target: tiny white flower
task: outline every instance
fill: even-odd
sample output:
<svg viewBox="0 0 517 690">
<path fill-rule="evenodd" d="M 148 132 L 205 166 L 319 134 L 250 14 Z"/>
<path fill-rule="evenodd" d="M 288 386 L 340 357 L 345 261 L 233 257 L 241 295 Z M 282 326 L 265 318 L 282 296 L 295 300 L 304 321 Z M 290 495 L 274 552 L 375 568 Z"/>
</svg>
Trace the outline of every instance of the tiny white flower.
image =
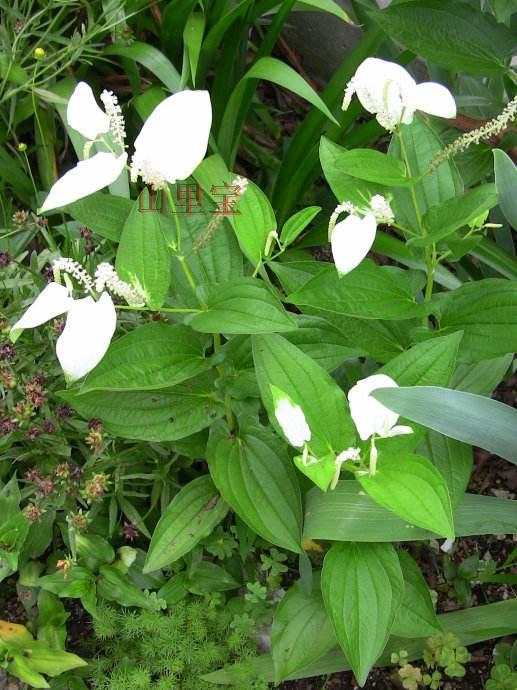
<svg viewBox="0 0 517 690">
<path fill-rule="evenodd" d="M 376 115 L 378 122 L 385 128 L 392 131 L 400 124 L 411 124 L 415 111 L 420 110 L 429 114 L 446 118 L 456 117 L 456 106 L 453 96 L 447 88 L 440 84 L 432 82 L 417 84 L 408 71 L 396 63 L 375 58 L 367 58 L 359 67 L 347 86 L 343 103 L 343 109 L 347 109 L 355 92 L 366 111 Z"/>
<path fill-rule="evenodd" d="M 135 142 L 135 150 L 131 166 L 131 177 L 134 182 L 140 175 L 145 183 L 152 184 L 158 189 L 164 188 L 166 184 L 185 179 L 191 175 L 204 158 L 207 148 L 212 116 L 210 97 L 207 91 L 191 91 L 185 90 L 168 97 L 157 106 L 145 123 Z"/>
<path fill-rule="evenodd" d="M 370 199 L 370 208 L 374 215 L 378 224 L 379 223 L 392 224 L 394 221 L 394 213 L 388 200 L 384 196 L 377 194 Z"/>
<path fill-rule="evenodd" d="M 414 433 L 410 426 L 396 426 L 399 415 L 386 407 L 369 394 L 379 388 L 399 387 L 397 383 L 387 375 L 377 374 L 357 382 L 348 393 L 348 399 L 350 406 L 350 412 L 360 437 L 364 441 L 372 436 L 387 437 Z"/>
<path fill-rule="evenodd" d="M 274 398 L 274 410 L 275 416 L 284 434 L 291 445 L 295 447 L 302 447 L 311 440 L 311 432 L 301 407 L 293 403 L 287 396 L 277 389 L 272 387 Z"/>
<path fill-rule="evenodd" d="M 332 490 L 336 487 L 340 476 L 342 464 L 349 462 L 358 462 L 360 459 L 361 453 L 359 448 L 351 447 L 341 452 L 335 459 L 335 469 L 333 478 L 328 489 Z"/>
<path fill-rule="evenodd" d="M 335 225 L 331 232 L 331 246 L 334 262 L 340 275 L 346 275 L 360 264 L 369 252 L 375 239 L 377 226 L 374 214 L 369 212 L 362 218 L 357 215 L 352 214 Z"/>
</svg>

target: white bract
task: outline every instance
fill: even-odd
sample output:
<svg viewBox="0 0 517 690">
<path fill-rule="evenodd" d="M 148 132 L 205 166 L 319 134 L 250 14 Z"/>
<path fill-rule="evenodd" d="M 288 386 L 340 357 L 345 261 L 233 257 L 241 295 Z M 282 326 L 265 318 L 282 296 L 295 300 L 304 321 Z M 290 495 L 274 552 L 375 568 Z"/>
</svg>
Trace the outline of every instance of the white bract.
<svg viewBox="0 0 517 690">
<path fill-rule="evenodd" d="M 397 383 L 387 375 L 378 374 L 359 381 L 351 389 L 348 394 L 351 415 L 361 440 L 365 441 L 373 436 L 388 437 L 414 433 L 410 426 L 395 426 L 400 415 L 390 410 L 370 395 L 372 391 L 381 388 L 399 387 Z"/>
<path fill-rule="evenodd" d="M 339 274 L 344 276 L 358 266 L 370 251 L 376 237 L 377 223 L 392 223 L 394 219 L 393 212 L 388 201 L 381 195 L 374 195 L 370 201 L 369 207 L 360 208 L 349 202 L 344 202 L 337 207 L 331 217 L 329 225 L 329 232 L 332 252 L 334 261 Z M 336 222 L 338 217 L 341 212 L 346 212 L 350 214 L 342 221 Z"/>
<path fill-rule="evenodd" d="M 145 182 L 161 188 L 170 183 L 185 179 L 198 167 L 206 152 L 212 117 L 210 98 L 207 91 L 182 91 L 167 98 L 157 106 L 143 126 L 136 140 L 131 172 L 132 181 L 140 175 Z M 43 213 L 68 204 L 85 197 L 115 182 L 126 166 L 127 156 L 125 149 L 125 127 L 121 109 L 115 96 L 106 90 L 100 95 L 106 111 L 100 108 L 89 85 L 79 81 L 70 99 L 67 108 L 67 123 L 89 140 L 84 149 L 88 152 L 94 142 L 100 142 L 110 151 L 102 151 L 80 162 L 53 185 L 39 212 Z M 109 132 L 111 141 L 104 138 Z"/>
<path fill-rule="evenodd" d="M 303 447 L 311 438 L 311 432 L 302 409 L 287 398 L 283 397 L 275 401 L 275 416 L 284 434 L 292 446 L 297 447 Z"/>
<path fill-rule="evenodd" d="M 434 82 L 417 83 L 406 69 L 396 63 L 375 58 L 367 58 L 360 66 L 346 88 L 342 109 L 347 109 L 355 92 L 364 108 L 369 112 L 375 114 L 379 123 L 389 131 L 393 131 L 401 124 L 410 124 L 417 109 L 431 115 L 453 119 L 456 115 L 456 104 L 450 91 L 442 85 Z"/>
<path fill-rule="evenodd" d="M 62 314 L 67 314 L 66 324 L 56 343 L 56 352 L 58 359 L 68 381 L 74 381 L 84 376 L 98 364 L 107 350 L 116 327 L 116 313 L 110 294 L 103 292 L 97 302 L 90 296 L 80 299 L 72 299 L 69 288 L 56 283 L 49 283 L 33 303 L 11 329 L 11 338 L 15 341 L 23 329 L 36 327 Z"/>
</svg>

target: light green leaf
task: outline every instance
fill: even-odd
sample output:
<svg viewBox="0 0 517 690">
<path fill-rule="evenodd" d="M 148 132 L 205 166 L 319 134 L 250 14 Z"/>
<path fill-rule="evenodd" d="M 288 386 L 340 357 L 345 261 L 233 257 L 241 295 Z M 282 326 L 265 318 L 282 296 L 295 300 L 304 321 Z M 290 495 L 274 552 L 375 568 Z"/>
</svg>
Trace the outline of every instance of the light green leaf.
<svg viewBox="0 0 517 690">
<path fill-rule="evenodd" d="M 174 562 L 190 551 L 201 539 L 207 537 L 224 517 L 228 510 L 228 506 L 218 493 L 208 475 L 204 475 L 193 480 L 184 486 L 171 502 L 162 515 L 154 531 L 145 562 L 143 573 L 150 573 Z"/>
<path fill-rule="evenodd" d="M 398 554 L 404 579 L 405 588 L 403 600 L 395 619 L 391 634 L 404 638 L 421 638 L 440 634 L 441 630 L 433 605 L 429 589 L 418 565 L 405 550 L 399 549 Z"/>
<path fill-rule="evenodd" d="M 501 209 L 508 223 L 515 229 L 517 228 L 517 201 L 515 191 L 517 184 L 517 169 L 511 158 L 502 150 L 496 149 L 494 152 L 494 158 L 495 180 Z"/>
<path fill-rule="evenodd" d="M 330 621 L 324 607 L 318 580 L 317 585 L 309 595 L 305 592 L 300 582 L 296 582 L 284 596 L 275 612 L 272 630 L 272 654 L 275 666 L 275 682 L 280 683 L 294 672 L 317 660 L 336 645 L 336 638 Z"/>
<path fill-rule="evenodd" d="M 197 375 L 209 368 L 210 364 L 204 354 L 203 337 L 196 334 L 189 328 L 182 325 L 171 325 L 163 323 L 153 323 L 140 326 L 113 343 L 99 365 L 89 373 L 80 389 L 80 394 L 96 390 L 126 391 L 159 389 L 172 386 Z"/>
<path fill-rule="evenodd" d="M 284 309 L 276 294 L 263 282 L 257 279 L 249 278 L 244 278 L 214 287 L 209 293 L 207 299 L 207 309 L 188 318 L 189 325 L 195 330 L 205 333 L 247 334 L 271 333 L 293 330 L 296 326 L 294 319 Z"/>
<path fill-rule="evenodd" d="M 161 225 L 160 213 L 140 210 L 140 199 L 133 203 L 133 208 L 124 224 L 117 253 L 116 264 L 117 274 L 124 280 L 140 290 L 145 297 L 146 303 L 151 309 L 159 309 L 163 304 L 168 292 L 170 280 L 170 254 Z M 143 209 L 151 208 L 150 204 L 144 203 Z M 148 194 L 146 189 L 143 194 Z"/>
<path fill-rule="evenodd" d="M 338 641 L 350 664 L 360 686 L 365 684 L 369 672 L 384 649 L 404 594 L 404 581 L 397 553 L 391 544 L 354 544 L 334 544 L 325 556 L 321 579 L 321 585 L 325 607 L 334 627 Z"/>
<path fill-rule="evenodd" d="M 69 205 L 65 209 L 73 218 L 86 226 L 94 232 L 104 238 L 117 242 L 119 241 L 125 223 L 130 213 L 134 207 L 134 203 L 127 199 L 102 192 L 96 192 Z"/>
<path fill-rule="evenodd" d="M 307 306 L 343 315 L 368 319 L 408 319 L 425 315 L 429 307 L 424 304 L 417 304 L 414 298 L 387 267 L 381 267 L 368 260 L 364 260 L 361 265 L 345 276 L 340 278 L 334 266 L 327 267 L 306 283 L 298 290 L 287 297 L 287 301 L 301 307 Z"/>
<path fill-rule="evenodd" d="M 263 402 L 273 426 L 283 436 L 275 416 L 271 389 L 272 385 L 284 392 L 297 404 L 302 408 L 312 433 L 311 449 L 323 456 L 333 449 L 338 452 L 350 446 L 355 438 L 355 431 L 349 412 L 345 394 L 332 378 L 309 356 L 280 336 L 275 335 L 253 337 L 253 352 L 256 374 Z"/>
<path fill-rule="evenodd" d="M 425 453 L 435 465 L 447 482 L 453 508 L 458 506 L 464 495 L 469 482 L 473 465 L 473 451 L 471 446 L 449 438 L 431 430 L 424 441 Z"/>
<path fill-rule="evenodd" d="M 302 209 L 288 219 L 282 228 L 280 239 L 281 243 L 285 246 L 291 245 L 306 228 L 318 214 L 321 210 L 321 207 L 317 206 L 311 206 Z"/>
<path fill-rule="evenodd" d="M 512 281 L 494 278 L 490 278 L 468 283 L 448 294 L 440 321 L 440 328 L 443 332 L 460 330 L 464 333 L 459 354 L 460 361 L 475 362 L 517 351 L 517 281 Z"/>
<path fill-rule="evenodd" d="M 223 497 L 244 522 L 263 538 L 272 543 L 295 552 L 301 552 L 301 496 L 295 472 L 287 455 L 285 447 L 277 438 L 263 429 L 252 427 L 242 431 L 239 437 L 231 436 L 224 424 L 220 423 L 212 428 L 207 453 L 207 459 L 213 480 Z"/>
<path fill-rule="evenodd" d="M 183 35 L 185 49 L 188 56 L 193 85 L 195 86 L 197 70 L 202 43 L 205 26 L 205 17 L 203 12 L 192 12 L 189 17 L 186 24 Z"/>
<path fill-rule="evenodd" d="M 413 421 L 417 422 L 455 439 L 480 447 L 517 464 L 517 443 L 515 437 L 515 430 L 517 422 L 517 410 L 509 406 L 492 399 L 460 391 L 434 387 L 413 387 L 415 388 L 381 389 L 371 394 L 377 399 L 394 411 Z"/>
<path fill-rule="evenodd" d="M 118 55 L 135 61 L 142 65 L 152 73 L 172 92 L 178 91 L 180 87 L 180 76 L 173 64 L 170 61 L 160 50 L 148 43 L 136 41 L 126 45 L 120 43 L 116 44 L 109 44 L 104 50 L 105 54 Z"/>
<path fill-rule="evenodd" d="M 240 196 L 238 204 L 238 213 L 233 216 L 233 227 L 243 253 L 254 266 L 260 261 L 264 253 L 266 242 L 269 234 L 277 228 L 275 216 L 269 200 L 259 187 L 249 180 L 245 192 Z"/>
<path fill-rule="evenodd" d="M 359 478 L 361 486 L 380 505 L 390 510 L 410 523 L 436 533 L 449 539 L 454 539 L 454 527 L 451 501 L 447 485 L 444 478 L 432 463 L 424 457 L 402 451 L 391 453 L 387 450 L 380 450 L 376 473 Z"/>
<path fill-rule="evenodd" d="M 350 150 L 342 150 L 333 161 L 334 167 L 337 171 L 365 181 L 392 187 L 407 186 L 409 182 L 406 168 L 403 162 L 382 152 L 372 149 L 352 149 Z"/>
</svg>

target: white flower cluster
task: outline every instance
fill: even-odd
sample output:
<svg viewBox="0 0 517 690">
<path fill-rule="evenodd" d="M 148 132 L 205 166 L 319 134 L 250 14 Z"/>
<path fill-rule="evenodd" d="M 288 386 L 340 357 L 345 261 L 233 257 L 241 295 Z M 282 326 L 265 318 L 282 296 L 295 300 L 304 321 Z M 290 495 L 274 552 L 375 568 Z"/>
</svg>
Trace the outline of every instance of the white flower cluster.
<svg viewBox="0 0 517 690">
<path fill-rule="evenodd" d="M 126 138 L 125 123 L 121 108 L 118 102 L 118 98 L 111 91 L 105 90 L 100 95 L 101 100 L 104 104 L 105 112 L 109 120 L 109 128 L 114 140 L 123 150 L 125 147 L 124 139 Z"/>
<path fill-rule="evenodd" d="M 75 278 L 80 285 L 82 285 L 86 292 L 92 292 L 94 287 L 93 280 L 84 268 L 79 263 L 72 259 L 67 257 L 61 257 L 53 261 L 52 268 L 56 281 L 58 281 L 59 273 L 63 272 L 68 274 Z"/>
<path fill-rule="evenodd" d="M 132 287 L 127 283 L 119 278 L 113 266 L 109 262 L 104 262 L 98 265 L 95 274 L 95 288 L 97 292 L 102 292 L 105 287 L 114 294 L 125 299 L 129 306 L 141 306 L 146 303 L 144 297 L 138 289 Z"/>
<path fill-rule="evenodd" d="M 370 210 L 373 212 L 378 223 L 390 224 L 394 222 L 394 214 L 389 202 L 384 196 L 377 194 L 372 197 L 370 201 Z"/>
<path fill-rule="evenodd" d="M 248 179 L 244 177 L 240 176 L 238 176 L 232 181 L 231 186 L 237 188 L 237 192 L 235 192 L 239 195 L 243 195 L 246 190 L 248 185 Z"/>
</svg>

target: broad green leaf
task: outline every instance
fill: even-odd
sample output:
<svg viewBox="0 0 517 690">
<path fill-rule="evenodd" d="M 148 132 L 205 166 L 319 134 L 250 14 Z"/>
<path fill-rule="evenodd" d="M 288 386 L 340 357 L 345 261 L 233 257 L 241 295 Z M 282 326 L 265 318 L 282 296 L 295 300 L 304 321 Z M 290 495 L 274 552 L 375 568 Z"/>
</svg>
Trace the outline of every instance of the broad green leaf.
<svg viewBox="0 0 517 690">
<path fill-rule="evenodd" d="M 403 162 L 393 157 L 373 149 L 353 149 L 351 150 L 343 150 L 334 160 L 334 168 L 344 174 L 369 182 L 392 187 L 408 185 L 408 178 L 406 168 Z"/>
<path fill-rule="evenodd" d="M 136 585 L 132 583 L 127 574 L 124 573 L 114 565 L 103 565 L 99 570 L 97 578 L 97 590 L 99 597 L 110 601 L 114 601 L 118 604 L 124 607 L 138 607 L 146 610 L 157 611 L 165 608 L 165 601 L 159 599 L 156 594 L 140 590 Z"/>
<path fill-rule="evenodd" d="M 457 368 L 453 377 L 451 387 L 462 391 L 486 396 L 490 395 L 508 372 L 514 357 L 513 352 L 493 359 L 483 360 L 473 364 L 460 364 Z"/>
<path fill-rule="evenodd" d="M 275 335 L 253 337 L 253 353 L 256 373 L 262 399 L 272 424 L 283 437 L 275 416 L 271 389 L 272 385 L 284 392 L 297 404 L 302 408 L 312 433 L 311 448 L 323 456 L 331 450 L 338 452 L 350 446 L 355 438 L 355 431 L 349 413 L 345 394 L 332 378 L 309 356 L 280 336 Z"/>
<path fill-rule="evenodd" d="M 391 267 L 381 267 L 366 259 L 354 270 L 343 277 L 339 276 L 334 266 L 330 266 L 319 273 L 300 288 L 286 298 L 288 302 L 301 307 L 307 306 L 347 316 L 369 319 L 407 319 L 425 315 L 428 308 L 425 304 L 417 304 L 414 298 L 388 269 Z"/>
<path fill-rule="evenodd" d="M 445 332 L 461 330 L 464 334 L 459 353 L 459 361 L 474 362 L 517 351 L 517 282 L 494 278 L 489 278 L 466 284 L 448 294 L 440 321 L 440 329 Z"/>
<path fill-rule="evenodd" d="M 430 591 L 418 565 L 405 550 L 399 549 L 398 554 L 404 579 L 405 588 L 403 600 L 395 619 L 391 634 L 404 638 L 421 638 L 440 634 L 441 631 L 431 598 Z"/>
<path fill-rule="evenodd" d="M 379 504 L 406 520 L 410 523 L 436 533 L 449 539 L 454 539 L 454 527 L 451 500 L 445 479 L 429 460 L 421 456 L 403 451 L 392 453 L 386 450 L 379 452 L 376 474 L 361 477 L 359 481 L 364 490 Z"/>
<path fill-rule="evenodd" d="M 201 373 L 211 365 L 204 355 L 203 337 L 198 335 L 186 326 L 161 323 L 153 323 L 140 326 L 113 343 L 104 357 L 94 370 L 88 374 L 80 390 L 81 394 L 95 390 L 123 391 L 160 389 L 172 386 Z"/>
<path fill-rule="evenodd" d="M 218 564 L 203 560 L 194 565 L 190 570 L 185 584 L 190 592 L 194 594 L 203 595 L 212 592 L 220 592 L 238 589 L 241 585 L 230 573 Z"/>
<path fill-rule="evenodd" d="M 243 278 L 213 288 L 209 293 L 207 299 L 207 308 L 188 319 L 188 323 L 194 330 L 206 333 L 247 334 L 272 333 L 292 330 L 297 326 L 292 316 L 287 313 L 273 290 L 260 280 L 251 278 Z"/>
<path fill-rule="evenodd" d="M 66 211 L 76 220 L 83 224 L 100 236 L 118 243 L 125 223 L 134 206 L 133 202 L 124 198 L 101 192 L 96 192 L 86 198 L 77 201 L 65 207 Z"/>
<path fill-rule="evenodd" d="M 321 578 L 321 585 L 325 607 L 334 627 L 337 639 L 349 662 L 360 686 L 365 684 L 369 672 L 384 649 L 404 594 L 404 581 L 397 553 L 391 544 L 357 544 L 334 544 L 325 556 Z"/>
<path fill-rule="evenodd" d="M 421 0 L 394 4 L 382 11 L 375 12 L 373 18 L 390 37 L 401 42 L 404 46 L 427 59 L 454 72 L 465 71 L 484 77 L 488 75 L 499 74 L 505 71 L 507 59 L 514 53 L 517 43 L 515 36 L 506 26 L 497 23 L 491 14 L 462 2 L 444 2 L 440 0 Z"/>
<path fill-rule="evenodd" d="M 398 223 L 421 235 L 420 223 L 417 215 L 423 216 L 430 208 L 458 195 L 463 192 L 463 184 L 453 161 L 446 161 L 430 174 L 425 174 L 432 159 L 443 149 L 443 145 L 439 137 L 431 126 L 419 116 L 415 116 L 411 125 L 403 125 L 400 129 L 408 159 L 410 177 L 423 177 L 414 187 L 418 209 L 418 215 L 414 203 L 413 195 L 410 189 L 400 188 L 394 188 L 393 193 L 395 204 L 395 215 Z M 389 149 L 390 154 L 399 159 L 403 158 L 399 138 L 392 137 Z"/>
<path fill-rule="evenodd" d="M 243 253 L 254 266 L 259 263 L 264 253 L 267 239 L 270 233 L 276 230 L 277 224 L 273 210 L 267 197 L 258 186 L 249 180 L 245 192 L 240 196 L 238 204 L 238 212 L 233 218 L 233 227 Z"/>
<path fill-rule="evenodd" d="M 363 180 L 359 182 L 357 177 L 352 176 L 351 172 L 344 170 L 345 166 L 340 164 L 341 158 L 350 152 L 324 136 L 320 139 L 319 152 L 320 161 L 325 178 L 328 183 L 338 202 L 349 201 L 358 206 L 368 206 L 372 196 L 384 192 L 384 185 Z"/>
<path fill-rule="evenodd" d="M 517 633 L 517 598 L 456 611 L 438 616 L 438 622 L 441 629 L 457 635 L 463 644 L 467 646 L 498 637 L 503 637 Z M 249 680 L 250 676 L 263 678 L 274 683 L 274 665 L 270 655 L 261 655 L 211 673 L 202 677 L 205 681 L 217 684 L 241 686 Z M 336 648 L 322 658 L 290 676 L 291 680 L 309 677 L 330 675 L 334 673 L 350 670 L 350 665 L 340 649 Z M 408 640 L 393 636 L 389 640 L 384 652 L 376 664 L 381 667 L 392 666 L 391 657 L 393 653 L 400 653 L 402 648 L 408 652 L 408 661 L 419 659 L 426 648 L 426 639 Z"/>
<path fill-rule="evenodd" d="M 413 387 L 415 388 L 381 389 L 371 394 L 377 399 L 394 411 L 411 420 L 419 423 L 452 438 L 480 447 L 517 465 L 517 443 L 515 437 L 515 426 L 517 422 L 517 410 L 493 399 L 450 389 L 434 387 Z"/>
<path fill-rule="evenodd" d="M 242 431 L 239 437 L 230 435 L 224 424 L 220 423 L 212 427 L 207 453 L 207 458 L 214 483 L 225 500 L 246 524 L 267 541 L 295 552 L 301 552 L 301 497 L 296 475 L 283 444 L 266 430 L 253 427 Z"/>
<path fill-rule="evenodd" d="M 169 390 L 155 391 L 128 391 L 124 392 L 96 391 L 80 394 L 75 390 L 59 391 L 58 396 L 65 400 L 82 416 L 87 419 L 94 417 L 100 418 L 105 428 L 109 433 L 123 438 L 138 439 L 150 441 L 173 441 L 187 437 L 206 428 L 224 413 L 224 406 L 213 398 L 214 385 L 213 376 L 207 374 L 187 381 Z"/>
<path fill-rule="evenodd" d="M 517 170 L 515 165 L 511 158 L 502 150 L 496 149 L 494 152 L 494 158 L 495 180 L 501 209 L 508 223 L 515 229 L 517 228 L 517 200 L 515 196 L 515 191 L 517 184 Z"/>
<path fill-rule="evenodd" d="M 185 49 L 188 56 L 193 85 L 195 86 L 197 70 L 202 43 L 205 26 L 205 16 L 203 12 L 192 12 L 189 17 L 185 26 L 183 36 Z"/>
<path fill-rule="evenodd" d="M 466 491 L 470 478 L 473 465 L 473 451 L 471 446 L 447 437 L 431 430 L 424 441 L 425 453 L 435 465 L 447 482 L 452 505 L 454 509 L 459 505 Z"/>
<path fill-rule="evenodd" d="M 517 263 L 514 257 L 500 247 L 493 241 L 486 237 L 482 237 L 479 243 L 474 248 L 470 250 L 470 254 L 484 264 L 495 270 L 499 274 L 511 280 L 517 280 Z"/>
<path fill-rule="evenodd" d="M 317 206 L 311 206 L 302 209 L 288 219 L 282 228 L 280 236 L 280 240 L 284 246 L 286 246 L 293 243 L 319 213 L 321 211 L 321 207 Z"/>
<path fill-rule="evenodd" d="M 301 0 L 295 4 L 293 10 L 296 11 L 314 11 L 316 10 L 329 13 L 350 24 L 354 24 L 353 23 L 350 17 L 337 2 L 330 0 Z"/>
<path fill-rule="evenodd" d="M 174 498 L 162 514 L 154 531 L 147 555 L 143 572 L 150 573 L 174 562 L 190 551 L 201 539 L 210 535 L 214 528 L 224 517 L 228 510 L 228 506 L 218 493 L 212 481 L 208 475 L 203 475 L 186 484 Z"/>
<path fill-rule="evenodd" d="M 37 640 L 27 644 L 28 653 L 24 656 L 30 657 L 30 668 L 35 671 L 53 677 L 72 669 L 86 666 L 88 663 L 76 655 L 63 650 L 51 648 L 43 642 Z"/>
<path fill-rule="evenodd" d="M 133 60 L 142 65 L 153 74 L 172 92 L 177 92 L 180 88 L 180 76 L 173 64 L 170 61 L 162 52 L 151 44 L 135 41 L 126 45 L 121 43 L 113 44 L 109 44 L 104 50 L 105 54 L 118 55 Z"/>
<path fill-rule="evenodd" d="M 462 196 L 453 197 L 436 206 L 431 207 L 423 217 L 422 221 L 429 233 L 423 238 L 412 239 L 407 243 L 419 247 L 427 246 L 438 242 L 447 237 L 460 228 L 473 221 L 496 205 L 498 201 L 495 185 L 491 184 L 483 184 L 467 192 Z"/>
<path fill-rule="evenodd" d="M 454 372 L 457 353 L 462 334 L 457 332 L 447 336 L 439 337 L 416 344 L 412 348 L 396 357 L 380 369 L 379 373 L 387 374 L 395 380 L 399 386 L 434 385 L 448 385 Z"/>
<path fill-rule="evenodd" d="M 275 666 L 275 681 L 279 683 L 295 672 L 316 661 L 336 645 L 336 639 L 332 625 L 324 607 L 318 581 L 310 594 L 305 592 L 300 582 L 296 582 L 283 597 L 275 612 L 272 630 L 272 654 Z"/>
<path fill-rule="evenodd" d="M 121 279 L 127 281 L 142 292 L 145 297 L 146 304 L 153 309 L 159 309 L 163 304 L 168 292 L 170 280 L 170 254 L 163 231 L 160 219 L 160 213 L 151 211 L 140 210 L 140 199 L 133 203 L 133 207 L 124 225 L 120 239 L 116 261 L 116 270 Z M 143 209 L 148 209 L 152 207 L 146 203 Z M 143 193 L 147 195 L 147 189 Z"/>
<path fill-rule="evenodd" d="M 363 491 L 357 481 L 339 481 L 335 489 L 326 494 L 315 488 L 308 492 L 306 499 L 306 507 L 304 523 L 304 539 L 367 542 L 388 542 L 428 540 L 437 537 L 436 534 L 410 524 L 378 504 Z M 517 501 L 481 495 L 466 494 L 462 499 L 454 514 L 456 535 L 459 537 L 489 534 L 507 534 L 516 532 L 517 522 Z"/>
<path fill-rule="evenodd" d="M 182 571 L 175 575 L 164 585 L 161 588 L 158 592 L 158 597 L 165 600 L 169 608 L 173 608 L 175 606 L 186 597 L 188 593 L 187 586 L 187 575 L 185 571 Z"/>
</svg>

